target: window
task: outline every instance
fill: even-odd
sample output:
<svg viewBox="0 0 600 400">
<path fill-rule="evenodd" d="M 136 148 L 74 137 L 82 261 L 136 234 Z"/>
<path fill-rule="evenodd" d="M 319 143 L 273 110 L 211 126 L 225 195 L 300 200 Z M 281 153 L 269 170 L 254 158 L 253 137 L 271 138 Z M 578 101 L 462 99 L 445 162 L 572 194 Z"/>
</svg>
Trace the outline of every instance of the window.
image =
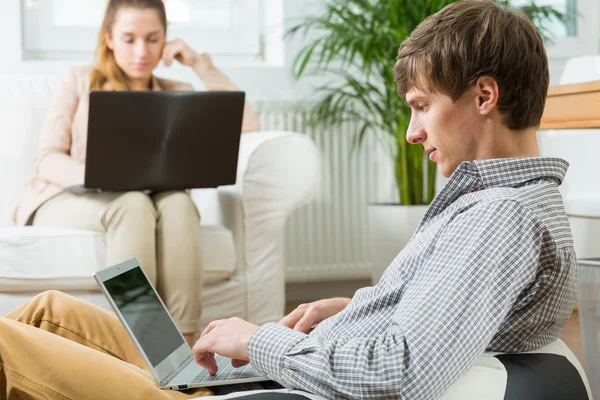
<svg viewBox="0 0 600 400">
<path fill-rule="evenodd" d="M 207 52 L 219 56 L 239 56 L 254 60 L 262 58 L 261 17 L 261 9 L 262 5 L 260 0 L 164 0 L 167 11 L 168 23 L 168 39 L 182 38 L 198 52 Z M 107 0 L 21 0 L 22 14 L 23 48 L 24 58 L 33 59 L 58 59 L 87 57 L 93 55 Z"/>
<path fill-rule="evenodd" d="M 538 0 L 534 3 L 538 6 L 551 6 L 563 13 L 569 15 L 565 24 L 557 20 L 545 21 L 544 25 L 547 30 L 553 34 L 555 39 L 570 37 L 576 37 L 578 33 L 577 26 L 577 0 Z M 531 0 L 512 0 L 511 4 L 516 7 L 525 6 L 531 4 Z"/>
<path fill-rule="evenodd" d="M 555 58 L 562 59 L 577 56 L 597 53 L 598 47 L 599 33 L 597 28 L 600 11 L 597 0 L 536 0 L 535 4 L 539 6 L 551 5 L 569 16 L 565 24 L 557 20 L 549 21 L 545 24 L 547 30 L 553 34 L 552 42 L 547 44 L 547 51 L 550 58 Z M 519 6 L 531 4 L 531 0 L 511 0 L 511 4 L 515 6 Z"/>
</svg>

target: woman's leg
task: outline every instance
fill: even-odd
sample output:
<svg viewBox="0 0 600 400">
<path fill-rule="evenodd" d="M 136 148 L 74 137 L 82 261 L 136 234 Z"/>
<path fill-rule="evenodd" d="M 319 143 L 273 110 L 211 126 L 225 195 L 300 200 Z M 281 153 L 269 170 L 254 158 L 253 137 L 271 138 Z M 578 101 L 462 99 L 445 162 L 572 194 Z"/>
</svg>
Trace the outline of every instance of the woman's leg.
<svg viewBox="0 0 600 400">
<path fill-rule="evenodd" d="M 206 389 L 199 389 L 185 393 L 160 390 L 141 362 L 141 358 L 117 319 L 111 313 L 56 291 L 51 291 L 39 295 L 4 318 L 0 318 L 0 399 L 12 398 L 77 399 L 187 399 L 211 393 Z"/>
<path fill-rule="evenodd" d="M 200 221 L 199 212 L 188 194 L 184 192 L 162 192 L 152 196 L 158 214 L 157 223 L 157 252 L 158 290 L 182 332 L 186 336 L 186 340 L 191 344 L 194 333 L 199 333 L 201 308 L 200 301 L 203 281 L 202 272 L 202 263 Z"/>
<path fill-rule="evenodd" d="M 115 198 L 108 206 L 102 218 L 102 223 L 106 229 L 107 251 L 107 264 L 114 265 L 135 256 L 153 284 L 157 285 L 156 248 L 156 222 L 157 212 L 149 196 L 142 192 L 127 192 Z"/>
<path fill-rule="evenodd" d="M 64 192 L 44 203 L 37 211 L 32 225 L 91 230 L 101 232 L 106 232 L 107 254 L 107 265 L 113 265 L 132 257 L 136 257 L 152 282 L 156 285 L 156 211 L 150 198 L 145 194 L 141 192 L 109 193 L 91 193 L 77 194 Z"/>
<path fill-rule="evenodd" d="M 76 194 L 67 192 L 63 192 L 50 199 L 40 206 L 35 213 L 33 221 L 33 225 L 38 226 L 47 226 L 61 228 L 69 228 L 104 232 L 104 228 L 101 223 L 101 218 L 105 211 L 108 204 L 114 199 L 114 195 L 96 194 Z"/>
</svg>

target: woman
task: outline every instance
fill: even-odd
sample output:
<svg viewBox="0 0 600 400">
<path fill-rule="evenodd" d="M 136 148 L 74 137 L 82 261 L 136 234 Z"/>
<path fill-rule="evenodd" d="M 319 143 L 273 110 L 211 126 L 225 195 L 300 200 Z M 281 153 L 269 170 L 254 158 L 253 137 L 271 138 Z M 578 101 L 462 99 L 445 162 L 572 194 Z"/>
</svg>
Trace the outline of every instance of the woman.
<svg viewBox="0 0 600 400">
<path fill-rule="evenodd" d="M 236 86 L 222 73 L 214 67 L 209 56 L 197 54 L 179 39 L 166 43 L 167 18 L 162 0 L 109 0 L 96 50 L 97 57 L 96 66 L 72 68 L 59 90 L 55 101 L 49 110 L 41 135 L 35 175 L 28 184 L 23 198 L 16 211 L 16 220 L 18 224 L 84 229 L 106 232 L 107 263 L 112 264 L 136 256 L 161 295 L 190 346 L 195 332 L 199 332 L 200 296 L 202 285 L 202 260 L 198 211 L 187 193 L 180 191 L 156 193 L 148 195 L 141 192 L 78 194 L 63 192 L 64 187 L 84 183 L 86 140 L 90 90 L 193 90 L 190 84 L 157 78 L 152 73 L 161 59 L 167 67 L 175 60 L 194 69 L 208 90 L 237 90 Z M 258 120 L 247 104 L 244 111 L 242 131 L 259 130 Z"/>
</svg>

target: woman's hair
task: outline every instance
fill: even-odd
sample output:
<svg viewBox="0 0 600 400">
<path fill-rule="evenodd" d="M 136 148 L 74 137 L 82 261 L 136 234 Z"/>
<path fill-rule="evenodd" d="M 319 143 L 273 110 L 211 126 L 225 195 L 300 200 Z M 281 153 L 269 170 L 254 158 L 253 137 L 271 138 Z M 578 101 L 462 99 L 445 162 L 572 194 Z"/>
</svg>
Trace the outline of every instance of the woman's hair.
<svg viewBox="0 0 600 400">
<path fill-rule="evenodd" d="M 108 46 L 105 33 L 111 34 L 118 10 L 124 8 L 153 9 L 157 11 L 166 34 L 167 24 L 166 13 L 164 5 L 162 0 L 108 0 L 108 2 L 103 21 L 98 37 L 98 42 L 96 50 L 96 65 L 90 76 L 90 90 L 101 90 L 107 81 L 113 90 L 130 90 L 127 76 L 116 63 L 113 52 Z"/>
</svg>

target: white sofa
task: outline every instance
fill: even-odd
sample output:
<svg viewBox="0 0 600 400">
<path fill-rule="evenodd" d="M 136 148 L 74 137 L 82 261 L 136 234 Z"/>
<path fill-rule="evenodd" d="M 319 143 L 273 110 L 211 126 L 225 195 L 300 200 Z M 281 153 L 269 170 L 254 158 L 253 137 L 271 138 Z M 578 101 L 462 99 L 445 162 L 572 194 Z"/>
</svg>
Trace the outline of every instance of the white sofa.
<svg viewBox="0 0 600 400">
<path fill-rule="evenodd" d="M 201 301 L 204 306 L 201 322 L 204 327 L 212 319 L 238 316 L 256 323 L 278 320 L 284 312 L 284 224 L 290 213 L 310 200 L 316 191 L 320 174 L 320 159 L 315 145 L 307 136 L 291 132 L 257 132 L 242 135 L 236 184 L 215 189 L 194 190 L 191 194 L 201 213 L 205 283 Z M 96 304 L 107 306 L 91 275 L 95 270 L 106 267 L 104 234 L 78 230 L 13 226 L 12 212 L 20 197 L 27 179 L 32 173 L 40 128 L 46 109 L 61 78 L 56 76 L 18 75 L 0 75 L 0 265 L 0 316 L 39 292 L 50 289 L 58 289 Z"/>
</svg>

